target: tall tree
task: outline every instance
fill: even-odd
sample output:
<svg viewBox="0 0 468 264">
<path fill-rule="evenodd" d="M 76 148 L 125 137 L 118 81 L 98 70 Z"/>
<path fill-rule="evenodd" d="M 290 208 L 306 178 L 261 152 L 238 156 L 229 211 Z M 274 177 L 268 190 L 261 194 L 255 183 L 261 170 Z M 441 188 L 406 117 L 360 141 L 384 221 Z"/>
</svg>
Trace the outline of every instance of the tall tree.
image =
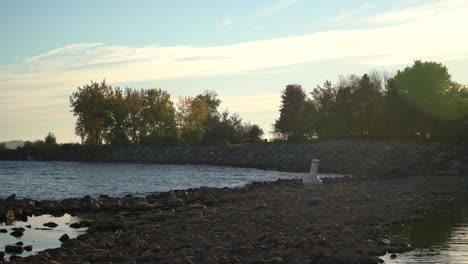
<svg viewBox="0 0 468 264">
<path fill-rule="evenodd" d="M 75 130 L 77 134 L 85 138 L 85 142 L 89 144 L 98 145 L 102 144 L 103 142 L 106 126 L 106 119 L 109 119 L 109 110 L 108 100 L 112 95 L 112 87 L 106 84 L 105 80 L 100 83 L 92 82 L 88 85 L 82 87 L 78 87 L 78 91 L 74 92 L 70 97 L 70 102 L 74 116 L 78 116 L 76 121 Z"/>
<path fill-rule="evenodd" d="M 53 134 L 55 133 L 49 132 L 46 136 L 44 141 L 46 145 L 55 145 L 57 144 L 55 135 Z"/>
<path fill-rule="evenodd" d="M 180 132 L 180 137 L 181 141 L 185 143 L 196 144 L 201 142 L 203 134 L 205 131 L 206 123 L 209 117 L 210 113 L 210 109 L 208 105 L 205 100 L 201 98 L 185 97 L 180 97 L 179 99 L 177 115 L 177 122 Z"/>
<path fill-rule="evenodd" d="M 145 124 L 144 128 L 145 128 L 143 136 L 146 143 L 149 144 L 174 143 L 177 139 L 175 109 L 173 103 L 170 99 L 169 93 L 160 89 L 148 89 L 143 91 L 142 114 L 141 112 L 142 119 L 142 123 Z"/>
<path fill-rule="evenodd" d="M 285 138 L 289 140 L 300 140 L 304 139 L 306 131 L 305 132 L 304 117 L 304 110 L 306 103 L 307 97 L 305 92 L 301 85 L 295 84 L 291 84 L 286 86 L 285 90 L 282 93 L 281 99 L 282 104 L 280 108 L 280 117 L 275 121 L 274 128 L 275 132 L 279 133 Z"/>
</svg>

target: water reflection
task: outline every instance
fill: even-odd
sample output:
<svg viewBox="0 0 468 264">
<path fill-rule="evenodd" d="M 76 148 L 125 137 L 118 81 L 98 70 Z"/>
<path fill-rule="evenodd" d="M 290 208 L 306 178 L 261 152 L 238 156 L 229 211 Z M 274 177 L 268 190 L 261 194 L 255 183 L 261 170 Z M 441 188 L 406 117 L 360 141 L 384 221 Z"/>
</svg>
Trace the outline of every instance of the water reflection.
<svg viewBox="0 0 468 264">
<path fill-rule="evenodd" d="M 424 221 L 415 223 L 395 226 L 393 231 L 396 236 L 407 238 L 409 243 L 417 250 L 399 255 L 396 259 L 391 259 L 388 255 L 383 258 L 386 263 L 468 263 L 468 200 L 456 200 L 458 201 L 448 202 L 442 205 L 425 217 Z"/>
<path fill-rule="evenodd" d="M 18 242 L 23 242 L 24 246 L 32 245 L 32 252 L 25 251 L 21 254 L 16 254 L 19 256 L 24 257 L 35 254 L 40 251 L 50 248 L 56 248 L 60 247 L 61 243 L 58 239 L 64 234 L 68 234 L 69 238 L 74 238 L 86 231 L 86 228 L 82 228 L 76 229 L 69 227 L 69 224 L 82 221 L 81 218 L 72 216 L 68 214 L 66 214 L 60 217 L 55 217 L 51 215 L 44 215 L 28 217 L 26 222 L 19 221 L 13 222 L 10 226 L 3 223 L 0 224 L 0 229 L 8 229 L 7 233 L 0 233 L 0 251 L 4 251 L 6 245 L 14 245 Z M 25 229 L 23 236 L 17 238 L 11 235 L 12 229 L 17 227 L 21 227 Z M 52 222 L 53 222 L 59 225 L 54 228 L 47 228 L 42 224 Z M 7 257 L 8 260 L 9 255 Z"/>
</svg>

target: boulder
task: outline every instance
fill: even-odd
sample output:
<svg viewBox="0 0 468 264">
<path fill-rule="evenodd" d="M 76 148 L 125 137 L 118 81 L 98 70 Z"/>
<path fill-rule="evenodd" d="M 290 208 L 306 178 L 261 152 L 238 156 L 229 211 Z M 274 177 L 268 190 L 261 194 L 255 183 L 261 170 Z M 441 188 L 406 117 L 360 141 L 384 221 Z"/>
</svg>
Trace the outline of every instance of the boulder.
<svg viewBox="0 0 468 264">
<path fill-rule="evenodd" d="M 22 246 L 14 245 L 6 245 L 5 248 L 5 252 L 7 253 L 16 254 L 20 254 L 24 252 L 24 250 Z"/>
</svg>

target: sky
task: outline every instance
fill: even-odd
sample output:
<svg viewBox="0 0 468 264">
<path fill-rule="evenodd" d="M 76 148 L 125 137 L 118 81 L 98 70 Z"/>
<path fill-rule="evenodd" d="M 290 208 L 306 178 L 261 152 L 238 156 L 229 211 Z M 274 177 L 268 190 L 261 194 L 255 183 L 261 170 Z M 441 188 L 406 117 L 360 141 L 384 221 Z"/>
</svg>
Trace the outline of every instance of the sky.
<svg viewBox="0 0 468 264">
<path fill-rule="evenodd" d="M 468 0 L 393 0 L 383 1 L 337 0 L 320 1 L 306 0 L 223 0 L 173 1 L 145 0 L 133 1 L 115 0 L 47 1 L 25 0 L 0 0 L 0 141 L 43 139 L 48 132 L 53 132 L 60 143 L 79 142 L 79 138 L 74 135 L 75 118 L 70 111 L 69 96 L 80 86 L 105 79 L 112 86 L 139 88 L 160 88 L 169 92 L 175 102 L 182 96 L 194 96 L 206 90 L 215 90 L 222 101 L 221 110 L 239 114 L 244 121 L 259 124 L 269 138 L 272 125 L 279 115 L 281 92 L 287 84 L 300 83 L 308 93 L 326 80 L 337 81 L 340 75 L 361 74 L 374 70 L 396 71 L 410 65 L 417 59 L 440 62 L 447 66 L 455 81 L 468 84 Z"/>
</svg>

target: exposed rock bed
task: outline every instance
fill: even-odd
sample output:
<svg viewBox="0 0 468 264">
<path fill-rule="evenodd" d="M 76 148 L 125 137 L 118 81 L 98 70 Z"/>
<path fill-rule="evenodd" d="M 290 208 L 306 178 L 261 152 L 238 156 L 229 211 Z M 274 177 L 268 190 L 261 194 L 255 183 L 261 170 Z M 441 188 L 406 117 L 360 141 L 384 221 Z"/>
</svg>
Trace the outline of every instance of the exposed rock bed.
<svg viewBox="0 0 468 264">
<path fill-rule="evenodd" d="M 64 145 L 60 147 L 51 148 L 10 150 L 0 154 L 0 159 L 19 160 L 33 159 L 38 160 L 93 161 L 106 162 L 128 162 L 170 164 L 206 164 L 269 169 L 284 171 L 307 172 L 310 167 L 310 160 L 314 158 L 322 160 L 320 170 L 324 172 L 348 174 L 355 176 L 372 176 L 382 177 L 426 175 L 443 176 L 449 175 L 458 176 L 468 175 L 468 147 L 440 144 L 413 144 L 394 142 L 351 140 L 336 140 L 312 144 L 267 144 L 234 146 L 182 147 L 151 147 L 135 146 L 125 147 Z"/>
<path fill-rule="evenodd" d="M 387 252 L 398 254 L 411 248 L 400 239 L 390 235 L 389 225 L 403 221 L 418 221 L 439 202 L 467 196 L 467 185 L 463 177 L 415 177 L 388 179 L 338 179 L 325 181 L 321 192 L 323 203 L 311 206 L 302 199 L 307 192 L 299 180 L 281 180 L 271 183 L 254 183 L 242 188 L 201 188 L 155 194 L 144 197 L 129 197 L 115 198 L 104 196 L 95 199 L 88 196 L 80 199 L 68 199 L 60 201 L 34 201 L 33 213 L 79 213 L 92 211 L 99 212 L 100 217 L 91 223 L 82 223 L 90 226 L 87 233 L 76 238 L 66 240 L 59 249 L 49 249 L 34 256 L 14 260 L 15 263 L 379 263 L 379 257 Z M 0 203 L 7 204 L 12 203 L 12 199 Z M 18 204 L 25 200 L 14 200 Z M 26 205 L 32 204 L 27 200 Z"/>
</svg>

